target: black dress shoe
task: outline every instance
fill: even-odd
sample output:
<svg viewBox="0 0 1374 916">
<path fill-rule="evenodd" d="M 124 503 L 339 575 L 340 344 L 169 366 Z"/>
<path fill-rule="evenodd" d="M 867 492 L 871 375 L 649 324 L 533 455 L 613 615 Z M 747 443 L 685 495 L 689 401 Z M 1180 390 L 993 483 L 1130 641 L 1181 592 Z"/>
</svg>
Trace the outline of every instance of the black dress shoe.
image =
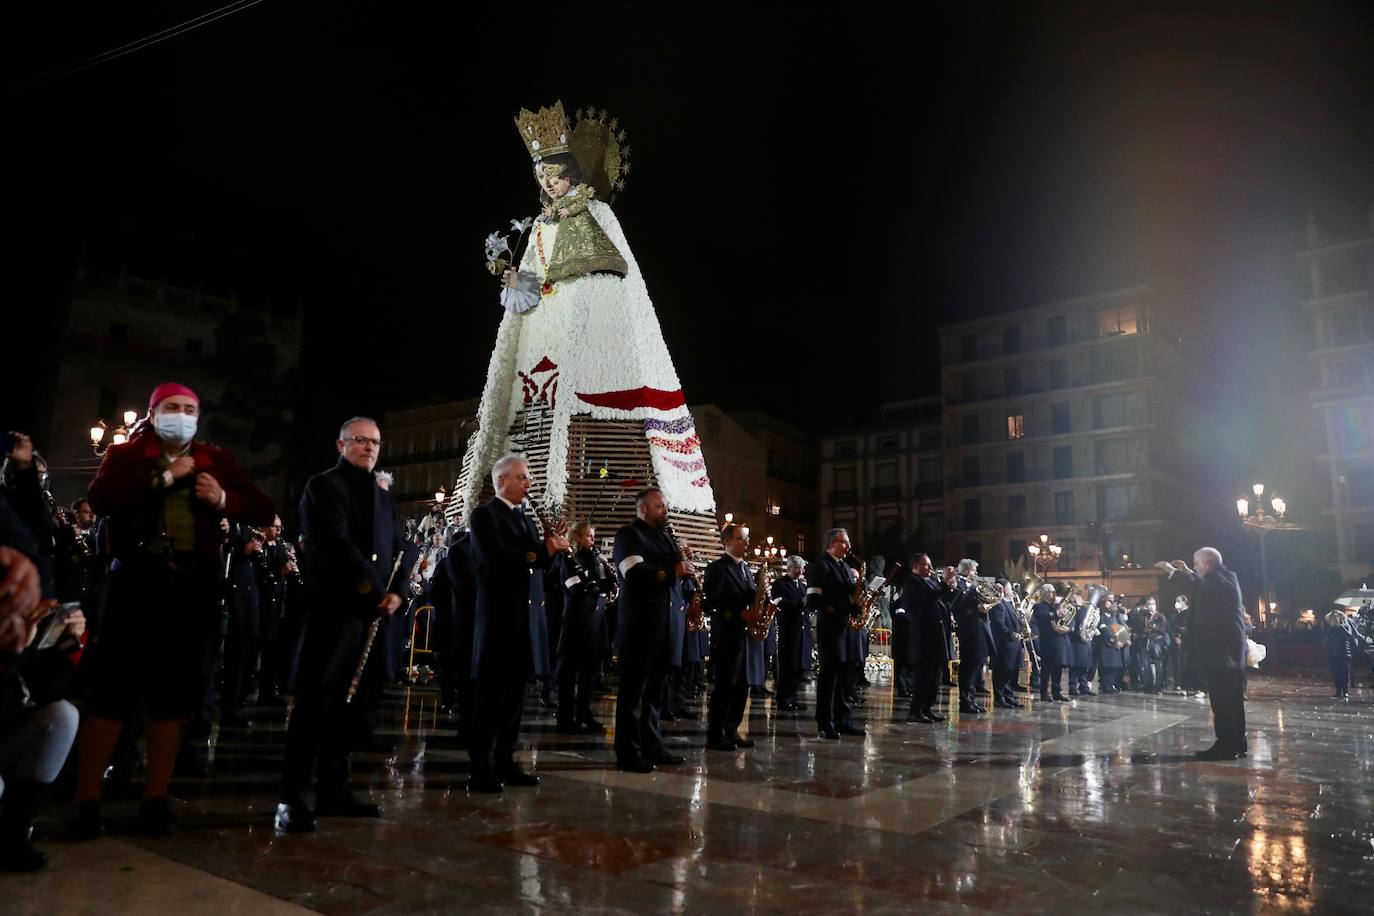
<svg viewBox="0 0 1374 916">
<path fill-rule="evenodd" d="M 583 717 L 578 720 L 577 724 L 590 733 L 605 733 L 605 726 L 600 722 L 589 715 Z"/>
<path fill-rule="evenodd" d="M 0 844 L 0 868 L 16 872 L 34 872 L 44 869 L 48 863 L 48 855 L 31 845 L 26 830 L 23 835 L 14 837 Z"/>
<path fill-rule="evenodd" d="M 926 724 L 933 723 L 935 720 L 925 713 L 921 711 L 916 712 L 908 715 L 906 721 L 908 722 Z"/>
<path fill-rule="evenodd" d="M 732 741 L 738 748 L 754 748 L 756 744 L 755 739 L 742 737 L 737 732 L 727 736 L 727 740 Z"/>
<path fill-rule="evenodd" d="M 1194 755 L 1195 759 L 1206 761 L 1212 761 L 1235 760 L 1240 756 L 1239 752 L 1229 749 L 1216 746 L 1208 749 L 1196 752 Z"/>
<path fill-rule="evenodd" d="M 168 797 L 145 798 L 140 806 L 137 818 L 137 829 L 140 834 L 151 837 L 162 837 L 175 833 L 175 823 L 171 812 Z"/>
<path fill-rule="evenodd" d="M 302 801 L 280 802 L 277 806 L 274 821 L 275 829 L 288 833 L 303 833 L 314 832 L 317 828 L 317 823 L 314 815 Z"/>
<path fill-rule="evenodd" d="M 1053 696 L 1053 701 L 1064 702 L 1069 702 L 1070 698 L 1060 693 Z"/>
<path fill-rule="evenodd" d="M 621 771 L 645 774 L 653 772 L 656 766 L 648 760 L 641 758 L 636 758 L 617 762 L 617 769 Z"/>
<path fill-rule="evenodd" d="M 646 758 L 651 765 L 658 766 L 676 766 L 684 764 L 686 760 L 685 756 L 671 754 L 665 751 Z"/>
<path fill-rule="evenodd" d="M 490 775 L 475 775 L 469 777 L 467 784 L 468 791 L 489 794 L 499 794 L 503 792 L 503 785 L 501 781 Z"/>
<path fill-rule="evenodd" d="M 938 714 L 931 709 L 927 708 L 923 712 L 931 721 L 936 723 L 946 721 L 946 717 Z"/>
<path fill-rule="evenodd" d="M 894 694 L 895 698 L 904 699 L 909 699 L 912 695 L 906 691 L 898 691 Z"/>
<path fill-rule="evenodd" d="M 821 729 L 817 732 L 820 739 L 831 740 L 839 740 L 840 736 L 838 731 L 833 729 Z"/>
<path fill-rule="evenodd" d="M 1041 702 L 1051 702 L 1051 696 L 1047 694 L 1040 694 L 1039 698 Z"/>
<path fill-rule="evenodd" d="M 315 815 L 326 817 L 349 817 L 372 818 L 380 817 L 381 811 L 380 806 L 359 800 L 350 792 L 346 791 L 335 795 L 322 795 L 317 802 Z"/>
<path fill-rule="evenodd" d="M 841 726 L 836 729 L 840 735 L 856 737 L 866 737 L 867 733 L 864 728 L 852 726 Z"/>
<path fill-rule="evenodd" d="M 499 777 L 505 786 L 530 788 L 537 787 L 540 783 L 540 778 L 517 767 L 502 771 Z"/>
<path fill-rule="evenodd" d="M 78 804 L 68 827 L 68 835 L 71 840 L 84 841 L 92 840 L 104 835 L 105 831 L 99 800 L 88 800 Z"/>
<path fill-rule="evenodd" d="M 1012 704 L 1000 699 L 994 702 L 994 706 L 998 708 L 1009 709 L 1019 708 L 1019 704 Z"/>
<path fill-rule="evenodd" d="M 729 752 L 735 752 L 737 747 L 731 739 L 723 737 L 708 740 L 705 747 L 710 750 Z"/>
<path fill-rule="evenodd" d="M 986 711 L 981 707 L 966 703 L 959 703 L 959 712 L 966 714 L 980 714 Z"/>
<path fill-rule="evenodd" d="M 1080 695 L 1087 696 L 1094 696 L 1099 695 L 1090 688 L 1086 687 L 1080 690 Z"/>
</svg>

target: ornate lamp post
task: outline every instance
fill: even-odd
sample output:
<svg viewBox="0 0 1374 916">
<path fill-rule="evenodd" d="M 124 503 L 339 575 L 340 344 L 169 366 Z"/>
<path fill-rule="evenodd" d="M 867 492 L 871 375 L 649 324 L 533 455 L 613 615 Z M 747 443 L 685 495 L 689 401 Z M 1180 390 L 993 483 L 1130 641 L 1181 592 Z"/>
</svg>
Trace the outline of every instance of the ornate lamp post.
<svg viewBox="0 0 1374 916">
<path fill-rule="evenodd" d="M 109 427 L 103 419 L 98 420 L 89 430 L 90 442 L 94 456 L 101 459 L 111 445 L 120 445 L 128 440 L 130 432 L 138 420 L 138 412 L 130 408 L 123 413 L 123 425 L 117 427 L 112 431 L 109 443 L 101 446 Z"/>
<path fill-rule="evenodd" d="M 1236 509 L 1242 525 L 1256 532 L 1259 541 L 1261 570 L 1261 581 L 1263 593 L 1261 608 L 1268 608 L 1272 617 L 1277 608 L 1267 570 L 1267 552 L 1266 537 L 1270 532 L 1307 530 L 1304 526 L 1286 522 L 1287 501 L 1276 495 L 1270 497 L 1269 506 L 1274 514 L 1267 513 L 1264 500 L 1265 485 L 1259 481 L 1252 485 L 1254 512 L 1250 512 L 1252 501 L 1244 496 L 1236 499 Z"/>
<path fill-rule="evenodd" d="M 1037 541 L 1028 542 L 1027 551 L 1032 558 L 1035 570 L 1037 576 L 1043 578 L 1045 572 L 1057 564 L 1062 552 L 1062 547 L 1053 541 L 1048 534 L 1042 533 Z"/>
</svg>

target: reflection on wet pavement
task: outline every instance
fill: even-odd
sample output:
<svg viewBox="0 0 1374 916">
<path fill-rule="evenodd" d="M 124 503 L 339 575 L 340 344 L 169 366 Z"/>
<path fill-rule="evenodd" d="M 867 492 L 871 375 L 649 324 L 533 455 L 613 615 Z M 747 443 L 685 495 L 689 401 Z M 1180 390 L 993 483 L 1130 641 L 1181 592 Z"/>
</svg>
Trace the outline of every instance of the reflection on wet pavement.
<svg viewBox="0 0 1374 916">
<path fill-rule="evenodd" d="M 1250 687 L 1251 756 L 1236 763 L 1199 763 L 1190 752 L 1212 743 L 1206 700 L 1178 696 L 1097 697 L 927 725 L 908 725 L 883 686 L 874 686 L 866 708 L 868 739 L 818 740 L 806 713 L 782 713 L 754 700 L 747 725 L 756 749 L 732 755 L 703 751 L 704 721 L 667 724 L 670 750 L 687 755 L 686 764 L 643 776 L 616 771 L 610 737 L 561 736 L 541 710 L 527 712 L 526 757 L 544 780 L 539 788 L 490 797 L 466 794 L 467 758 L 428 690 L 398 691 L 388 698 L 381 734 L 397 751 L 354 755 L 355 780 L 385 807 L 382 820 L 323 819 L 316 835 L 278 837 L 270 826 L 283 730 L 282 711 L 256 710 L 254 729 L 217 733 L 211 777 L 174 782 L 180 833 L 157 841 L 120 834 L 85 846 L 60 840 L 57 805 L 41 823 L 54 866 L 41 875 L 0 877 L 7 913 L 318 912 L 330 914 L 579 911 L 649 913 L 914 911 L 1107 912 L 1365 911 L 1374 889 L 1374 813 L 1366 790 L 1374 760 L 1374 694 L 1359 690 L 1349 706 L 1335 705 L 1322 678 L 1255 676 Z M 108 804 L 115 825 L 132 815 L 135 801 Z M 610 697 L 599 702 L 598 718 L 613 722 Z"/>
</svg>

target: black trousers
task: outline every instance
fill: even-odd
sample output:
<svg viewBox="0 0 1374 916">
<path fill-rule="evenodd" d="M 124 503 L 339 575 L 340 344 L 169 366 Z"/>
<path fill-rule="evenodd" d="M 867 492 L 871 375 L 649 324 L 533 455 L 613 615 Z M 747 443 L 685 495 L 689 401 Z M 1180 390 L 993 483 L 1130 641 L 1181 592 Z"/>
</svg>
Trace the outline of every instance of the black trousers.
<svg viewBox="0 0 1374 916">
<path fill-rule="evenodd" d="M 1351 676 L 1351 659 L 1332 657 L 1328 656 L 1328 661 L 1334 689 L 1341 694 L 1345 694 L 1349 688 Z"/>
<path fill-rule="evenodd" d="M 945 663 L 938 664 L 919 664 L 914 668 L 910 714 L 932 710 L 938 699 L 942 673 L 948 670 Z"/>
<path fill-rule="evenodd" d="M 1070 693 L 1085 692 L 1090 689 L 1093 666 L 1074 666 L 1070 668 L 1069 685 Z"/>
<path fill-rule="evenodd" d="M 967 704 L 977 704 L 976 685 L 981 682 L 983 668 L 988 658 L 984 656 L 968 658 L 960 658 L 958 679 L 960 702 Z"/>
<path fill-rule="evenodd" d="M 282 784 L 283 799 L 293 802 L 299 801 L 316 780 L 318 798 L 336 798 L 345 791 L 349 772 L 349 754 L 359 737 L 368 730 L 369 712 L 380 698 L 380 683 L 367 677 L 360 685 L 352 703 L 346 702 L 346 690 L 335 685 L 315 684 L 300 691 L 292 710 L 287 732 Z"/>
<path fill-rule="evenodd" d="M 718 665 L 715 659 L 725 653 L 713 653 L 713 683 L 708 705 L 708 742 L 735 735 L 743 720 L 750 690 L 742 671 L 737 670 L 733 660 L 721 658 Z"/>
<path fill-rule="evenodd" d="M 802 683 L 803 669 L 791 663 L 791 659 L 784 659 L 780 657 L 778 662 L 777 693 L 776 701 L 779 706 L 798 702 L 798 692 Z"/>
<path fill-rule="evenodd" d="M 596 673 L 600 663 L 600 658 L 593 659 L 580 653 L 568 653 L 557 661 L 558 683 L 558 703 L 557 718 L 563 722 L 580 721 L 591 718 L 591 700 L 594 690 Z"/>
<path fill-rule="evenodd" d="M 1054 697 L 1063 697 L 1062 678 L 1064 666 L 1060 665 L 1044 665 L 1041 671 L 1040 696 L 1042 700 L 1051 699 L 1051 692 Z"/>
<path fill-rule="evenodd" d="M 1227 750 L 1245 750 L 1247 746 L 1244 704 L 1245 670 L 1239 668 L 1209 667 L 1205 672 L 1208 694 L 1213 714 L 1217 745 Z"/>
<path fill-rule="evenodd" d="M 895 693 L 899 696 L 912 694 L 914 689 L 915 667 L 908 665 L 894 665 L 894 677 L 893 681 Z"/>
<path fill-rule="evenodd" d="M 817 682 L 816 719 L 819 730 L 829 730 L 852 726 L 852 709 L 847 698 L 848 690 L 847 678 L 851 675 L 849 666 L 839 661 L 837 650 L 825 643 L 834 643 L 834 639 L 827 639 L 822 635 L 822 646 L 820 650 L 820 667 Z"/>
<path fill-rule="evenodd" d="M 661 704 L 668 667 L 660 664 L 648 665 L 622 658 L 620 664 L 620 682 L 617 696 L 615 746 L 617 761 L 622 763 L 635 760 L 655 757 L 664 752 L 660 729 Z"/>
<path fill-rule="evenodd" d="M 993 692 L 994 698 L 1006 702 L 1016 701 L 1015 686 L 1017 682 L 1018 667 L 1003 664 L 1000 660 L 995 660 L 992 666 Z"/>
<path fill-rule="evenodd" d="M 514 759 L 523 712 L 529 672 L 528 667 L 519 665 L 508 668 L 489 662 L 484 662 L 482 675 L 473 684 L 473 719 L 469 732 L 468 748 L 472 775 L 480 777 L 499 776 L 515 767 Z"/>
</svg>

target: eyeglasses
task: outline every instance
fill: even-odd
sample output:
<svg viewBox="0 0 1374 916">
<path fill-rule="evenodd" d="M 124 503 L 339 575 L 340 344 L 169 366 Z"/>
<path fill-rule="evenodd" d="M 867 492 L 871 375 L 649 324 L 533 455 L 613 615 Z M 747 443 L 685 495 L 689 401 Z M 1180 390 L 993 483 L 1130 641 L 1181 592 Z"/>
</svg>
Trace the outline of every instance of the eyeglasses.
<svg viewBox="0 0 1374 916">
<path fill-rule="evenodd" d="M 375 447 L 380 448 L 382 441 L 381 439 L 355 435 L 352 435 L 344 437 L 345 441 L 350 441 L 360 445 L 369 444 Z"/>
</svg>

